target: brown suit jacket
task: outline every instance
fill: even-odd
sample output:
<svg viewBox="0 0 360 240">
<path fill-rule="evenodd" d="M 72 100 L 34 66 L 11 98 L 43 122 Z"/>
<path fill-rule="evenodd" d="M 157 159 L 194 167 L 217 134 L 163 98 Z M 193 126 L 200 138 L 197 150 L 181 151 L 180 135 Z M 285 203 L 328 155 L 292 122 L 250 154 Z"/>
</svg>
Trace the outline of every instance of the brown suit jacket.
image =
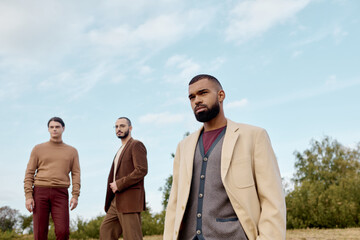
<svg viewBox="0 0 360 240">
<path fill-rule="evenodd" d="M 114 167 L 114 160 L 108 177 L 106 200 L 105 201 L 105 212 L 107 212 L 113 199 L 116 194 L 116 205 L 118 212 L 125 213 L 131 213 L 145 211 L 145 201 L 144 178 L 148 171 L 147 160 L 146 156 L 147 152 L 143 143 L 137 140 L 131 139 L 126 144 L 121 153 L 117 167 L 115 179 L 118 190 L 114 195 L 109 185 L 113 181 Z"/>
</svg>

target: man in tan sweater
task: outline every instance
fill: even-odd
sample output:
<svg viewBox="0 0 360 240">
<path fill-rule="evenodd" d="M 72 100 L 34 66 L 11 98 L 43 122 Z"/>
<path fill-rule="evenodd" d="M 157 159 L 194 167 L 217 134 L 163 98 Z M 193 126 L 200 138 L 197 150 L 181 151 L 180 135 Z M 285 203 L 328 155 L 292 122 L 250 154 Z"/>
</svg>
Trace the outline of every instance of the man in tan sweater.
<svg viewBox="0 0 360 240">
<path fill-rule="evenodd" d="M 65 125 L 62 119 L 58 117 L 53 117 L 48 122 L 48 130 L 50 134 L 50 141 L 36 145 L 32 150 L 25 174 L 24 184 L 24 188 L 26 200 L 26 207 L 29 212 L 33 212 L 33 217 L 34 239 L 47 239 L 48 232 L 49 216 L 50 212 L 54 222 L 55 228 L 56 239 L 69 239 L 69 205 L 71 210 L 75 209 L 78 203 L 78 197 L 80 193 L 80 169 L 77 149 L 62 142 L 62 134 L 65 129 Z M 72 178 L 72 197 L 69 204 L 68 191 L 70 184 L 69 172 Z"/>
</svg>

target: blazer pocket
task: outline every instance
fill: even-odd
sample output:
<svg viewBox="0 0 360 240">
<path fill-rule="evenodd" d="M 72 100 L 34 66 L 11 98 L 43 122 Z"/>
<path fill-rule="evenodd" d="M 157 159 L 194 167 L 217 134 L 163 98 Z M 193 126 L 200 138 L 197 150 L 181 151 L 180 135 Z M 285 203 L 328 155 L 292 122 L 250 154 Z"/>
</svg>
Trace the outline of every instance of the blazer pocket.
<svg viewBox="0 0 360 240">
<path fill-rule="evenodd" d="M 254 181 L 252 168 L 251 159 L 250 157 L 246 158 L 242 158 L 237 160 L 239 161 L 233 161 L 230 167 L 229 171 L 231 180 L 233 185 L 238 188 L 246 188 L 254 186 Z"/>
<path fill-rule="evenodd" d="M 237 217 L 233 217 L 231 218 L 216 218 L 216 222 L 231 222 L 238 221 L 238 218 Z"/>
</svg>

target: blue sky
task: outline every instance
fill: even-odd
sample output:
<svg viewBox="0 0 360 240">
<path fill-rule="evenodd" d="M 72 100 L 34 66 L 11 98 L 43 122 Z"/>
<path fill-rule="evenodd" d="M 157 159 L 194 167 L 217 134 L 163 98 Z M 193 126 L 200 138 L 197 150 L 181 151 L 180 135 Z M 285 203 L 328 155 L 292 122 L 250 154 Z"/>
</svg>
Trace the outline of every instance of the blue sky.
<svg viewBox="0 0 360 240">
<path fill-rule="evenodd" d="M 195 74 L 208 73 L 220 79 L 226 93 L 225 116 L 235 121 L 261 126 L 268 131 L 277 156 L 282 176 L 288 179 L 294 174 L 295 150 L 302 151 L 308 147 L 311 139 L 319 139 L 327 135 L 350 147 L 360 141 L 360 66 L 360 2 L 352 0 L 268 0 L 220 1 L 148 0 L 128 1 L 111 0 L 95 1 L 1 0 L 0 5 L 0 109 L 1 116 L 0 155 L 1 172 L 0 179 L 0 206 L 7 205 L 25 214 L 23 180 L 27 162 L 33 146 L 49 139 L 46 125 L 49 117 L 61 116 L 66 124 L 63 141 L 78 148 L 82 173 L 82 187 L 78 208 L 70 214 L 72 218 L 79 216 L 88 219 L 103 213 L 106 180 L 114 155 L 121 143 L 115 136 L 113 126 L 117 117 L 126 116 L 133 121 L 133 137 L 143 141 L 148 151 L 149 172 L 145 180 L 147 200 L 154 213 L 161 211 L 161 193 L 159 189 L 172 172 L 172 154 L 185 132 L 192 132 L 201 126 L 194 118 L 187 96 L 188 82 Z"/>
</svg>

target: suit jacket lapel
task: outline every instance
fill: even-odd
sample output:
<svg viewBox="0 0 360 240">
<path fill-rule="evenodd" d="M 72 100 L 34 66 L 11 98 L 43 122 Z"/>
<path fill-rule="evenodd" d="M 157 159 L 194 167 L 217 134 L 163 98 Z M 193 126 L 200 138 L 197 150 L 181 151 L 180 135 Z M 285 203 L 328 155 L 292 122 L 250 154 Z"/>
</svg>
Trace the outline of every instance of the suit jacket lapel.
<svg viewBox="0 0 360 240">
<path fill-rule="evenodd" d="M 227 120 L 227 127 L 226 132 L 224 138 L 221 156 L 221 177 L 224 183 L 224 181 L 225 177 L 228 171 L 231 161 L 234 149 L 234 147 L 239 136 L 239 128 L 235 123 L 228 119 Z"/>
<path fill-rule="evenodd" d="M 121 152 L 120 156 L 119 157 L 118 164 L 117 162 L 116 174 L 118 171 L 120 166 L 122 161 L 121 161 L 125 152 L 129 146 L 130 144 L 133 140 L 133 138 L 130 138 L 126 144 L 125 145 Z"/>
<path fill-rule="evenodd" d="M 193 164 L 194 156 L 198 140 L 198 139 L 203 128 L 201 128 L 197 131 L 190 135 L 185 143 L 184 149 L 188 149 L 187 153 L 186 151 L 184 157 L 185 158 L 186 166 L 188 177 L 190 179 L 192 178 Z"/>
</svg>

